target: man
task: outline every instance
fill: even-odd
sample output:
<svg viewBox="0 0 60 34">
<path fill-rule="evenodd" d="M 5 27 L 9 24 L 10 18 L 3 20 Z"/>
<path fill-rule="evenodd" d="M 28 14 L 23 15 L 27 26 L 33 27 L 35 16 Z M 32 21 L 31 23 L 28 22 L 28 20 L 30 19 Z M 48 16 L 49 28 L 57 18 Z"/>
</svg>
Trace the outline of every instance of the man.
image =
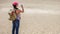
<svg viewBox="0 0 60 34">
<path fill-rule="evenodd" d="M 19 30 L 19 26 L 20 22 L 19 24 L 20 20 L 20 17 L 21 19 L 20 14 L 20 13 L 24 13 L 24 9 L 22 4 L 21 6 L 22 10 L 21 10 L 17 8 L 18 6 L 18 2 L 13 2 L 13 4 L 12 5 L 14 10 L 11 12 L 13 15 L 15 12 L 16 18 L 15 20 L 12 20 L 12 34 L 15 34 L 15 30 L 16 30 L 16 34 L 18 34 Z M 11 13 L 9 13 L 9 14 L 10 14 Z"/>
</svg>

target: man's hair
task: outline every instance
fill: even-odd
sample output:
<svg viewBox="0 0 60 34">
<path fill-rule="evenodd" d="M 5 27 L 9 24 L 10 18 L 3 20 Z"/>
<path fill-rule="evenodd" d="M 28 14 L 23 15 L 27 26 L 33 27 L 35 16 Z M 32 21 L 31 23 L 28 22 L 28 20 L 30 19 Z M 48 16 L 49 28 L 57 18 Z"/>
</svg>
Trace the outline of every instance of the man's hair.
<svg viewBox="0 0 60 34">
<path fill-rule="evenodd" d="M 17 9 L 17 6 L 15 5 L 12 6 L 14 7 L 12 8 Z"/>
</svg>

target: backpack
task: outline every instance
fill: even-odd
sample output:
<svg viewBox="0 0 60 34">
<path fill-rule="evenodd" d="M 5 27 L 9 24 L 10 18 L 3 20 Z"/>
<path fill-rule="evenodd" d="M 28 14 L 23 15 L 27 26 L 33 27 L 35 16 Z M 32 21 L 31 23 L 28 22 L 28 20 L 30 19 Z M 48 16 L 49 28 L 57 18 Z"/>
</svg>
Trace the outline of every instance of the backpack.
<svg viewBox="0 0 60 34">
<path fill-rule="evenodd" d="M 10 21 L 14 21 L 16 18 L 16 12 L 15 14 L 16 10 L 15 9 L 15 12 L 8 13 L 9 15 L 9 19 Z"/>
</svg>

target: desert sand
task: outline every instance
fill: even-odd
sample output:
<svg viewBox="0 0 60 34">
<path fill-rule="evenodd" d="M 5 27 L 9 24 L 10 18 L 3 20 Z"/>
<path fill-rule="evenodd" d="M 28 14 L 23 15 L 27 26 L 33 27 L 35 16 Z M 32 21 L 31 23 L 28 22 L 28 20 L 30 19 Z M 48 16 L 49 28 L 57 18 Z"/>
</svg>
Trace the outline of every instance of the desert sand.
<svg viewBox="0 0 60 34">
<path fill-rule="evenodd" d="M 60 1 L 58 0 L 23 0 L 25 1 L 21 0 L 17 0 L 20 2 L 22 2 L 20 3 L 24 5 L 25 12 L 21 14 L 20 26 L 19 30 L 19 34 L 60 34 Z M 12 7 L 11 4 L 14 0 L 10 1 L 12 0 L 1 0 L 0 3 L 0 34 L 11 34 L 12 26 L 12 22 L 8 20 L 9 16 L 8 13 Z M 20 7 L 20 6 L 19 5 L 19 7 Z"/>
</svg>

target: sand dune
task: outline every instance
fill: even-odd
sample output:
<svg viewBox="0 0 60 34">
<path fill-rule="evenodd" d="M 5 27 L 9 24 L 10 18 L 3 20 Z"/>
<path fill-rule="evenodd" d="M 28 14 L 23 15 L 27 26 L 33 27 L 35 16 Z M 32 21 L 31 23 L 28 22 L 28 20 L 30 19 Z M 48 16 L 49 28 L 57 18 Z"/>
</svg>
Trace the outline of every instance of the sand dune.
<svg viewBox="0 0 60 34">
<path fill-rule="evenodd" d="M 59 22 L 60 18 L 60 15 L 56 14 L 52 14 L 40 13 L 39 14 L 35 13 L 23 13 L 25 14 L 21 14 L 21 21 L 20 25 L 21 23 L 19 33 L 22 34 L 60 34 L 60 20 Z M 7 13 L 9 12 L 1 12 L 0 15 L 1 16 L 0 19 L 0 33 L 3 34 L 11 34 L 12 25 L 11 21 L 8 20 L 8 16 L 9 17 Z"/>
<path fill-rule="evenodd" d="M 24 4 L 25 11 L 22 15 L 21 13 L 21 19 L 20 26 L 19 30 L 20 28 L 19 33 L 20 34 L 60 34 L 60 1 L 58 0 L 36 0 L 38 1 L 34 0 L 23 0 L 25 1 L 21 0 L 17 0 L 20 2 L 23 4 Z M 11 3 L 15 0 L 9 1 L 11 0 L 1 0 L 0 3 L 0 34 L 11 34 L 12 26 L 12 25 L 11 21 L 8 20 L 9 16 L 8 17 L 8 13 L 12 7 Z M 19 2 L 19 4 L 20 4 L 20 3 Z M 19 7 L 20 7 L 20 6 L 19 5 Z"/>
</svg>

